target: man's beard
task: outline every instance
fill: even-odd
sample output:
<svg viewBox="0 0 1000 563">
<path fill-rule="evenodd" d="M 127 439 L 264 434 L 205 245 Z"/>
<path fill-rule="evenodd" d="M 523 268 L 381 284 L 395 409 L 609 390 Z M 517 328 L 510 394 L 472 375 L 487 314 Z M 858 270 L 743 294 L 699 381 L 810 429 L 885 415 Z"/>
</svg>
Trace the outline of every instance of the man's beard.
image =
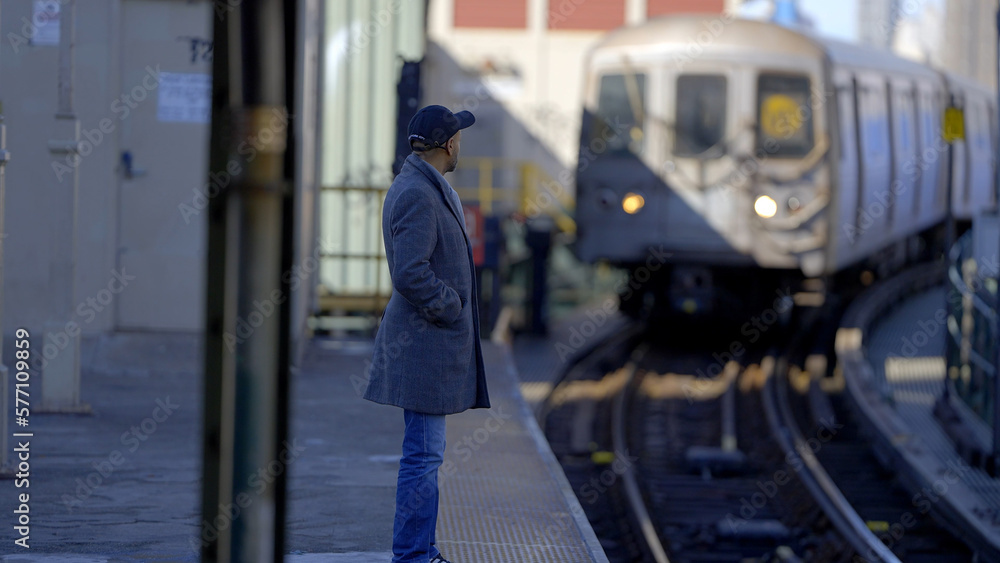
<svg viewBox="0 0 1000 563">
<path fill-rule="evenodd" d="M 453 172 L 457 168 L 458 158 L 457 154 L 455 157 L 450 160 L 449 159 L 448 165 L 445 171 L 445 173 L 449 172 Z"/>
</svg>

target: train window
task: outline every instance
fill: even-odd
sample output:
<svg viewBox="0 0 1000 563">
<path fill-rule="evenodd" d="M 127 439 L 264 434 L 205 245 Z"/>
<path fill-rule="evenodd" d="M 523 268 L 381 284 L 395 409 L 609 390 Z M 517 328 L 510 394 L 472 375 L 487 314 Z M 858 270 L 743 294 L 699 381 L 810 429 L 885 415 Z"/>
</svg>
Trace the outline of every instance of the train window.
<svg viewBox="0 0 1000 563">
<path fill-rule="evenodd" d="M 775 74 L 761 74 L 758 80 L 758 148 L 766 148 L 776 157 L 799 157 L 807 155 L 813 149 L 814 141 L 812 110 L 810 98 L 810 81 L 808 77 L 802 76 Z"/>
<path fill-rule="evenodd" d="M 698 156 L 703 155 L 714 148 L 716 154 L 721 154 L 724 149 L 720 145 L 724 137 L 726 122 L 727 78 L 721 75 L 680 75 L 677 81 L 675 146 L 674 153 L 679 156 Z"/>
<path fill-rule="evenodd" d="M 990 159 L 992 167 L 991 171 L 994 178 L 997 176 L 997 167 L 1000 163 L 995 156 L 997 145 L 997 126 L 995 106 L 992 104 L 986 104 L 985 110 L 987 116 L 986 120 L 989 126 L 985 136 L 989 145 L 989 154 L 993 155 Z M 990 192 L 990 196 L 989 203 L 991 206 L 996 204 L 997 188 L 1000 186 L 994 185 Z"/>
<path fill-rule="evenodd" d="M 880 159 L 885 156 L 890 145 L 888 118 L 888 109 L 885 95 L 882 85 L 876 86 L 872 85 L 864 88 L 864 92 L 862 96 L 862 119 L 863 123 L 862 138 L 866 153 L 873 161 L 875 156 Z"/>
<path fill-rule="evenodd" d="M 853 152 L 854 141 L 855 143 L 854 92 L 853 85 L 847 86 L 837 86 L 839 114 L 842 121 L 840 126 L 839 143 L 841 160 L 845 162 L 853 162 L 857 154 Z"/>
<path fill-rule="evenodd" d="M 988 138 L 988 132 L 986 128 L 988 124 L 985 108 L 981 101 L 976 101 L 972 106 L 971 118 L 969 124 L 973 130 L 972 135 L 977 148 L 983 151 L 988 150 L 989 145 Z"/>
<path fill-rule="evenodd" d="M 908 160 L 914 158 L 915 142 L 912 120 L 913 108 L 912 91 L 900 91 L 894 87 L 893 91 L 894 97 L 893 102 L 893 117 L 896 127 L 894 140 L 899 153 L 898 158 L 904 158 Z"/>
<path fill-rule="evenodd" d="M 596 123 L 592 131 L 592 140 L 602 139 L 607 144 L 608 150 L 614 152 L 627 150 L 637 154 L 641 153 L 643 142 L 643 119 L 645 103 L 645 89 L 646 75 L 641 73 L 609 74 L 601 77 Z"/>
<path fill-rule="evenodd" d="M 991 104 L 986 104 L 986 123 L 990 125 L 986 134 L 986 140 L 989 144 L 991 151 L 996 145 L 996 136 L 997 132 L 994 108 Z"/>
</svg>

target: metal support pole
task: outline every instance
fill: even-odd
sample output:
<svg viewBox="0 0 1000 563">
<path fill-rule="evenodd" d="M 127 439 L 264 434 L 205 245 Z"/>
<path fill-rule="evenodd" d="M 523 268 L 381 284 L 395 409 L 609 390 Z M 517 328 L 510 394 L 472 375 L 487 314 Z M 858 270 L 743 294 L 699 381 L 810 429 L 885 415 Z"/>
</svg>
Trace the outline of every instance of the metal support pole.
<svg viewBox="0 0 1000 563">
<path fill-rule="evenodd" d="M 995 350 L 993 361 L 994 371 L 994 384 L 992 430 L 993 464 L 996 474 L 1000 474 L 1000 270 L 997 274 L 998 290 L 994 302 L 994 336 L 993 343 Z M 997 36 L 996 50 L 998 57 L 997 75 L 998 93 L 998 104 L 1000 104 L 1000 6 L 998 6 L 996 22 Z M 1000 146 L 993 148 L 998 151 L 997 158 L 997 178 L 994 188 L 996 196 L 997 206 L 996 212 L 1000 215 Z M 998 105 L 998 119 L 1000 119 L 1000 105 Z M 991 125 L 1000 127 L 1000 122 Z"/>
<path fill-rule="evenodd" d="M 992 451 L 993 465 L 992 476 L 1000 475 L 1000 430 L 1000 395 L 1000 316 L 1000 290 L 994 300 L 993 341 L 994 350 L 993 365 L 994 369 L 993 374 L 992 430 Z"/>
<path fill-rule="evenodd" d="M 248 0 L 228 7 L 214 19 L 213 101 L 210 172 L 229 175 L 232 181 L 209 201 L 206 311 L 201 556 L 204 562 L 282 561 L 283 557 L 286 466 L 300 453 L 287 439 L 287 410 L 290 343 L 289 273 L 292 263 L 292 201 L 293 151 L 286 150 L 294 89 L 293 75 L 298 8 L 296 0 Z M 257 148 L 252 159 L 240 154 L 239 147 L 249 141 Z"/>
<path fill-rule="evenodd" d="M 527 224 L 526 243 L 531 250 L 530 309 L 530 331 L 535 334 L 546 334 L 548 330 L 548 295 L 547 291 L 548 265 L 551 249 L 554 224 L 547 215 L 541 214 L 528 219 Z"/>
<path fill-rule="evenodd" d="M 60 35 L 58 77 L 58 105 L 55 117 L 55 138 L 49 141 L 49 150 L 54 161 L 64 166 L 67 161 L 74 163 L 71 170 L 57 178 L 51 188 L 54 192 L 48 212 L 53 230 L 50 262 L 49 313 L 43 328 L 43 337 L 33 357 L 40 360 L 42 369 L 41 404 L 35 412 L 61 412 L 90 413 L 90 406 L 80 403 L 79 325 L 73 321 L 76 304 L 76 235 L 79 175 L 76 166 L 79 162 L 78 145 L 80 138 L 80 123 L 74 111 L 74 84 L 75 14 L 76 0 L 61 2 L 59 9 Z"/>
<path fill-rule="evenodd" d="M 0 105 L 0 322 L 3 318 L 2 312 L 3 300 L 3 286 L 2 281 L 4 277 L 3 258 L 4 220 L 5 198 L 5 167 L 10 158 L 10 154 L 6 147 L 6 127 L 3 116 L 2 105 Z M 12 477 L 14 473 L 13 468 L 9 466 L 8 435 L 9 416 L 8 411 L 11 404 L 9 394 L 9 374 L 7 366 L 0 362 L 0 383 L 3 387 L 2 398 L 3 404 L 0 408 L 0 415 L 3 419 L 0 429 L 3 436 L 0 445 L 2 452 L 0 456 L 0 477 Z M 3 350 L 3 333 L 0 329 L 0 350 Z"/>
<path fill-rule="evenodd" d="M 947 177 L 946 225 L 944 253 L 943 259 L 947 264 L 951 250 L 955 243 L 956 235 L 956 230 L 953 201 L 954 193 L 954 152 L 955 148 L 954 141 L 950 141 L 948 150 Z M 950 399 L 950 382 L 947 368 L 943 380 L 943 387 L 941 401 L 947 403 Z M 949 100 L 949 107 L 955 107 L 956 99 L 952 94 Z M 965 150 L 969 150 L 967 146 Z"/>
<path fill-rule="evenodd" d="M 953 140 L 949 145 L 947 169 L 948 169 L 947 195 L 946 208 L 947 211 L 944 255 L 946 260 L 956 239 L 956 225 L 954 215 L 954 206 L 953 201 L 954 197 L 955 147 L 955 143 Z M 956 97 L 952 94 L 949 99 L 949 107 L 957 107 L 956 102 Z M 967 146 L 964 150 L 968 150 Z"/>
<path fill-rule="evenodd" d="M 0 478 L 13 478 L 14 474 L 13 468 L 9 464 L 8 435 L 10 399 L 9 392 L 9 373 L 6 366 L 0 361 L 0 384 L 2 388 L 0 395 L 2 402 L 0 406 L 0 416 L 3 420 L 0 424 L 0 432 L 2 436 L 0 440 Z M 0 103 L 0 327 L 2 327 L 3 283 L 4 278 L 3 261 L 3 239 L 5 238 L 4 223 L 5 197 L 5 167 L 10 158 L 10 154 L 6 149 L 6 128 L 3 117 L 2 103 Z M 3 331 L 0 329 L 0 351 L 2 351 Z"/>
</svg>

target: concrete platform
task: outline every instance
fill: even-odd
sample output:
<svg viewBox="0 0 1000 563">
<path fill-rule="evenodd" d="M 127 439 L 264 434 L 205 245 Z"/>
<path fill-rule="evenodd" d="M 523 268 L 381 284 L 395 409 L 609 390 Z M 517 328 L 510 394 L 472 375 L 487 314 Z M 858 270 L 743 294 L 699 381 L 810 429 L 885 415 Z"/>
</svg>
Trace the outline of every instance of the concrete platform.
<svg viewBox="0 0 1000 563">
<path fill-rule="evenodd" d="M 323 554 L 287 555 L 285 561 L 291 563 L 384 563 L 391 560 L 392 553 L 367 553 L 352 552 L 339 554 Z M 8 555 L 0 557 L 0 562 L 5 563 L 109 563 L 108 558 L 67 554 L 50 554 L 46 555 Z"/>
<path fill-rule="evenodd" d="M 93 415 L 37 415 L 32 417 L 31 550 L 14 546 L 11 529 L 16 497 L 12 481 L 0 483 L 0 522 L 7 529 L 0 544 L 1 562 L 40 563 L 75 562 L 196 561 L 200 524 L 200 344 L 194 335 L 120 335 L 85 342 L 82 399 L 93 407 Z M 364 364 L 371 354 L 371 340 L 313 340 L 293 381 L 291 438 L 302 451 L 289 465 L 286 561 L 295 563 L 332 562 L 389 562 L 395 485 L 402 439 L 402 411 L 362 400 Z M 447 473 L 443 468 L 438 540 L 444 555 L 456 563 L 503 561 L 572 562 L 607 561 L 582 510 L 520 394 L 515 367 L 507 345 L 484 344 L 493 408 L 448 417 Z M 178 406 L 132 451 L 121 435 L 150 417 L 158 401 Z M 117 450 L 125 460 L 105 477 L 97 471 Z"/>
<path fill-rule="evenodd" d="M 945 375 L 945 313 L 946 294 L 933 270 L 912 272 L 861 297 L 845 315 L 844 326 L 838 335 L 838 351 L 847 388 L 875 442 L 877 451 L 912 493 L 914 513 L 930 513 L 981 553 L 985 560 L 996 561 L 1000 555 L 1000 481 L 965 463 L 933 414 L 934 402 L 942 393 Z M 913 284 L 924 287 L 911 294 Z"/>
<path fill-rule="evenodd" d="M 447 418 L 447 451 L 439 478 L 441 487 L 437 546 L 453 562 L 504 561 L 572 562 L 607 561 L 582 510 L 520 394 L 516 372 L 507 346 L 484 343 L 492 409 L 474 410 Z M 304 436 L 322 436 L 335 427 L 340 430 L 326 439 L 314 438 L 315 455 L 307 456 L 294 468 L 291 480 L 290 547 L 294 552 L 317 553 L 359 552 L 370 558 L 390 551 L 395 482 L 402 439 L 402 410 L 372 404 L 360 399 L 364 363 L 371 355 L 371 341 L 316 341 L 306 361 L 307 368 L 296 386 L 297 403 L 304 410 L 296 416 L 295 431 Z"/>
</svg>

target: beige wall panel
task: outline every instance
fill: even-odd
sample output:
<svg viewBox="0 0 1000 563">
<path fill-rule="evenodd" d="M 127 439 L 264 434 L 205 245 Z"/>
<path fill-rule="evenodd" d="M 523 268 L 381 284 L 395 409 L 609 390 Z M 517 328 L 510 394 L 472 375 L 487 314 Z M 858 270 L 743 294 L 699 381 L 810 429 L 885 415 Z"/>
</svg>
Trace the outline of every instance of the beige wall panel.
<svg viewBox="0 0 1000 563">
<path fill-rule="evenodd" d="M 0 91 L 8 133 L 8 146 L 13 156 L 7 167 L 6 222 L 3 320 L 5 333 L 11 333 L 17 326 L 40 327 L 49 317 L 49 290 L 53 224 L 47 210 L 54 200 L 71 196 L 72 174 L 54 171 L 48 143 L 56 134 L 58 46 L 31 45 L 35 31 L 31 25 L 33 3 L 29 0 L 9 0 L 3 3 L 0 51 Z M 87 305 L 87 297 L 95 298 L 113 277 L 116 204 L 114 168 L 118 153 L 116 135 L 92 136 L 87 156 L 76 167 L 79 174 L 77 288 L 74 302 L 81 313 L 72 318 L 88 333 L 109 330 L 114 322 L 113 307 Z M 93 129 L 101 119 L 111 115 L 110 107 L 117 93 L 117 70 L 109 38 L 115 36 L 115 1 L 91 0 L 77 9 L 75 109 L 83 131 Z"/>
<path fill-rule="evenodd" d="M 211 63 L 204 46 L 211 40 L 211 2 L 172 2 L 168 0 L 124 0 L 122 7 L 121 95 L 128 101 L 117 106 L 121 149 L 133 155 L 134 175 L 122 175 L 120 194 L 119 267 L 135 278 L 118 298 L 117 323 L 120 329 L 200 330 L 204 301 L 205 200 L 195 196 L 195 190 L 207 196 L 216 192 L 206 188 L 209 114 L 196 111 L 208 104 L 209 92 L 199 88 L 199 80 L 210 80 Z M 248 140 L 246 161 L 253 154 L 252 139 Z M 248 164 L 239 158 L 232 163 L 242 168 Z M 159 83 L 149 79 L 159 73 Z M 168 100 L 174 101 L 168 110 L 164 107 Z M 218 184 L 228 183 L 226 176 Z"/>
</svg>

